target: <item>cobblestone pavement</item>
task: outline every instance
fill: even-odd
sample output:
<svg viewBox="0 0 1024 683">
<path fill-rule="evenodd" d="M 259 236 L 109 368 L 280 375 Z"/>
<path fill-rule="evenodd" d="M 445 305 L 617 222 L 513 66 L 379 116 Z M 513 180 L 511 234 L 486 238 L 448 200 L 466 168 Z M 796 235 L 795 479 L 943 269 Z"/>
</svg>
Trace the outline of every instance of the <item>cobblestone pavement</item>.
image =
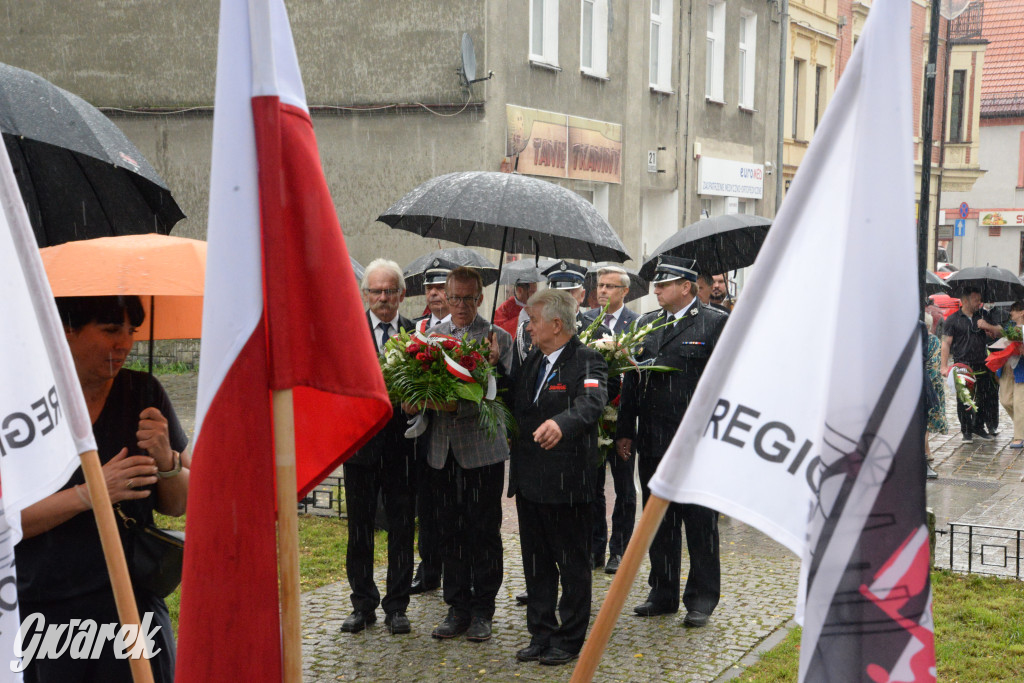
<svg viewBox="0 0 1024 683">
<path fill-rule="evenodd" d="M 594 680 L 601 681 L 711 681 L 727 679 L 750 659 L 749 654 L 778 638 L 778 631 L 789 624 L 795 607 L 799 562 L 794 556 L 761 533 L 737 521 L 722 518 L 722 600 L 706 628 L 685 629 L 680 614 L 649 618 L 632 617 L 631 608 L 646 597 L 646 561 L 630 594 Z M 306 681 L 505 680 L 566 681 L 572 674 L 572 666 L 550 667 L 515 662 L 514 652 L 528 643 L 524 607 L 518 606 L 513 597 L 524 589 L 513 501 L 504 498 L 505 580 L 498 597 L 492 641 L 476 645 L 461 638 L 443 642 L 431 638 L 430 631 L 447 613 L 439 591 L 413 597 L 408 612 L 414 631 L 409 635 L 391 636 L 383 626 L 380 611 L 377 624 L 357 635 L 340 633 L 340 625 L 351 609 L 346 582 L 329 585 L 303 595 L 304 676 Z M 966 571 L 969 556 L 973 570 L 1013 576 L 1019 553 L 1014 544 L 1024 528 L 1024 453 L 1007 447 L 1012 438 L 1012 424 L 1004 413 L 996 441 L 962 444 L 953 399 L 946 402 L 950 435 L 929 435 L 939 478 L 927 484 L 928 503 L 937 516 L 936 566 L 949 566 L 950 523 L 1002 527 L 1004 531 L 976 529 L 969 540 L 966 527 L 955 527 L 953 567 Z M 194 419 L 195 375 L 162 377 L 186 431 L 191 432 Z M 594 618 L 613 577 L 594 572 Z M 384 587 L 383 566 L 377 569 L 377 585 Z M 613 500 L 611 477 L 607 477 L 609 506 Z"/>
</svg>

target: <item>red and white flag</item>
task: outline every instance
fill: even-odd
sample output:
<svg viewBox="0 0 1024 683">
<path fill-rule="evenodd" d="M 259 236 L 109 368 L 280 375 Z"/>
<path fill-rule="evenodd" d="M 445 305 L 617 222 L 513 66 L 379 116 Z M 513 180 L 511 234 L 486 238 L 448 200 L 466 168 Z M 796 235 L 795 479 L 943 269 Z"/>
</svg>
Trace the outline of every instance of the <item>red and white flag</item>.
<svg viewBox="0 0 1024 683">
<path fill-rule="evenodd" d="M 178 648 L 177 680 L 204 682 L 217 680 L 280 681 L 282 673 L 275 538 L 275 482 L 270 391 L 292 388 L 294 395 L 298 497 L 303 496 L 386 423 L 392 411 L 370 336 L 349 334 L 352 329 L 365 329 L 365 317 L 344 240 L 322 171 L 284 3 L 280 0 L 221 0 L 202 349 Z"/>
<path fill-rule="evenodd" d="M 922 335 L 919 326 L 919 281 L 914 213 L 912 108 L 910 54 L 910 5 L 904 0 L 875 1 L 861 38 L 758 257 L 752 273 L 711 357 L 676 435 L 649 486 L 654 494 L 667 500 L 705 505 L 758 527 L 803 558 L 798 614 L 803 623 L 800 681 L 934 682 L 936 676 L 925 505 Z M 817 304 L 810 319 L 794 308 L 792 296 L 812 283 Z"/>
</svg>

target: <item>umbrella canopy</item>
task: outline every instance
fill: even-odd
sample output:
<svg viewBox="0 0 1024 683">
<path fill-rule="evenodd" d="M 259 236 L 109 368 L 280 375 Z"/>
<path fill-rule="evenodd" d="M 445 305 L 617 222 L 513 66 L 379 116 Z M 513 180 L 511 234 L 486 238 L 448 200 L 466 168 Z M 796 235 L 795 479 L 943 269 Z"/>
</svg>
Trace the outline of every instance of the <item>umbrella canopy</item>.
<svg viewBox="0 0 1024 683">
<path fill-rule="evenodd" d="M 350 262 L 356 279 L 359 284 L 362 280 L 365 273 L 364 267 L 354 259 L 355 258 L 350 257 Z"/>
<path fill-rule="evenodd" d="M 538 259 L 531 256 L 503 264 L 498 284 L 513 285 L 519 282 L 546 282 L 546 276 L 542 273 L 556 263 L 557 259 Z"/>
<path fill-rule="evenodd" d="M 685 227 L 664 241 L 655 249 L 639 271 L 639 275 L 648 281 L 653 277 L 658 255 L 667 255 L 696 259 L 698 271 L 711 275 L 723 273 L 752 265 L 766 237 L 771 224 L 769 219 L 753 215 L 739 214 L 729 214 L 701 220 Z"/>
<path fill-rule="evenodd" d="M 934 273 L 926 270 L 924 288 L 925 296 L 929 296 L 935 294 L 947 294 L 950 290 L 950 286 Z"/>
<path fill-rule="evenodd" d="M 471 249 L 459 247 L 440 249 L 418 258 L 407 265 L 404 271 L 407 296 L 414 296 L 423 295 L 425 291 L 423 280 L 424 271 L 436 258 L 445 259 L 456 265 L 469 267 L 477 271 L 482 277 L 484 286 L 490 285 L 498 279 L 498 266 Z"/>
<path fill-rule="evenodd" d="M 153 339 L 185 339 L 201 337 L 202 307 L 206 258 L 206 242 L 155 234 L 110 237 L 76 241 L 41 249 L 40 253 L 53 294 L 57 297 L 76 296 L 139 295 L 146 310 L 147 320 L 153 323 Z"/>
<path fill-rule="evenodd" d="M 649 293 L 649 282 L 640 276 L 637 272 L 627 268 L 623 268 L 629 276 L 630 282 L 629 287 L 629 291 L 623 302 L 629 302 L 641 298 Z M 597 271 L 608 265 L 615 265 L 621 268 L 618 264 L 599 263 L 591 266 L 588 270 L 585 281 L 585 287 L 588 291 L 596 289 L 598 276 Z"/>
<path fill-rule="evenodd" d="M 164 182 L 128 138 L 100 111 L 77 96 L 28 71 L 0 63 L 0 128 L 38 244 L 42 247 L 95 237 L 153 232 L 166 234 L 184 216 Z"/>
<path fill-rule="evenodd" d="M 435 177 L 414 188 L 377 218 L 394 228 L 410 231 L 425 237 L 516 253 L 536 253 L 560 259 L 573 258 L 594 261 L 608 260 L 622 262 L 630 258 L 621 240 L 593 205 L 575 193 L 559 185 L 523 175 L 498 172 L 460 172 Z"/>
<path fill-rule="evenodd" d="M 1011 271 L 993 266 L 973 266 L 958 270 L 947 278 L 946 282 L 951 288 L 953 296 L 959 296 L 963 289 L 969 286 L 977 288 L 981 290 L 983 302 L 1015 300 L 1024 298 L 1024 283 Z"/>
</svg>

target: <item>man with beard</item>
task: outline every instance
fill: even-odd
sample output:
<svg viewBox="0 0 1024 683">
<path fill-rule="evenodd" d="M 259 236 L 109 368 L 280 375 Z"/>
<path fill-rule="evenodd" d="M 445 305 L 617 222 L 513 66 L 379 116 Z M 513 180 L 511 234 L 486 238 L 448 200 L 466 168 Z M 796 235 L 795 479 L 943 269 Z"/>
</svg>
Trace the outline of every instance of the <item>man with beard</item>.
<svg viewBox="0 0 1024 683">
<path fill-rule="evenodd" d="M 728 293 L 728 281 L 727 274 L 712 275 L 711 291 L 710 294 L 710 305 L 727 313 L 732 311 L 734 303 Z"/>
<path fill-rule="evenodd" d="M 639 364 L 677 368 L 667 372 L 640 371 L 627 373 L 623 381 L 616 445 L 621 455 L 628 454 L 635 444 L 644 503 L 650 498 L 649 482 L 676 432 L 687 406 L 727 319 L 725 314 L 696 300 L 697 264 L 691 259 L 660 256 L 654 278 L 654 290 L 662 310 L 643 315 L 638 324 L 664 325 L 646 338 L 636 357 Z M 690 563 L 683 599 L 687 611 L 684 624 L 691 627 L 704 626 L 718 603 L 720 591 L 720 570 L 718 512 L 699 505 L 671 503 L 649 549 L 651 564 L 649 583 L 651 589 L 645 602 L 633 609 L 636 614 L 645 617 L 677 612 L 679 608 L 681 569 L 681 528 L 684 522 Z"/>
<path fill-rule="evenodd" d="M 375 609 L 379 603 L 386 614 L 385 624 L 392 634 L 410 633 L 411 627 L 406 615 L 413 571 L 414 508 L 415 502 L 414 443 L 405 437 L 406 419 L 397 407 L 389 423 L 343 464 L 348 520 L 347 573 L 352 592 L 353 613 L 342 622 L 342 632 L 355 633 L 376 622 Z M 363 294 L 368 304 L 367 319 L 375 347 L 381 354 L 388 339 L 402 330 L 413 330 L 413 322 L 397 314 L 404 297 L 405 287 L 402 271 L 395 261 L 376 259 L 367 266 L 361 286 Z M 386 593 L 382 601 L 373 577 L 374 522 L 377 507 L 380 494 L 388 523 L 388 566 Z"/>
</svg>

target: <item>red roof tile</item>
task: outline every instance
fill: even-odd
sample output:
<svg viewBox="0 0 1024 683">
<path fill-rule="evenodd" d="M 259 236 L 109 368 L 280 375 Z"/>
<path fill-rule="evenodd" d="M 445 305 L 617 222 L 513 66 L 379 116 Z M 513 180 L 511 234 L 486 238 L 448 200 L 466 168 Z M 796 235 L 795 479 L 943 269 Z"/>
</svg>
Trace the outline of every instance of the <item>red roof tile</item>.
<svg viewBox="0 0 1024 683">
<path fill-rule="evenodd" d="M 982 85 L 982 98 L 981 117 L 1018 116 L 1024 114 L 1024 43 L 1020 40 L 1024 31 L 1024 0 L 984 0 L 983 37 L 990 42 L 986 49 Z"/>
</svg>

